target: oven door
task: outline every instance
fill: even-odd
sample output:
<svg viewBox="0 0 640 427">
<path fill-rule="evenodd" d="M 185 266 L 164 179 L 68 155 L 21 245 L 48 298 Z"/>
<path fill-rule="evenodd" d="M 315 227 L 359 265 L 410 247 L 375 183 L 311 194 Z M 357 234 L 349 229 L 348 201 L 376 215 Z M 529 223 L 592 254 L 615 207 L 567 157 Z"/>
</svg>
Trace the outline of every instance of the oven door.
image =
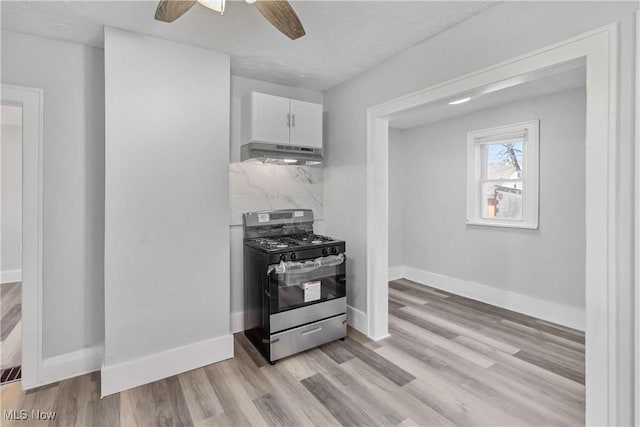
<svg viewBox="0 0 640 427">
<path fill-rule="evenodd" d="M 283 262 L 269 266 L 268 273 L 269 280 L 270 308 L 271 314 L 335 299 L 346 297 L 346 279 L 345 275 L 346 255 L 343 253 L 309 260 Z"/>
</svg>

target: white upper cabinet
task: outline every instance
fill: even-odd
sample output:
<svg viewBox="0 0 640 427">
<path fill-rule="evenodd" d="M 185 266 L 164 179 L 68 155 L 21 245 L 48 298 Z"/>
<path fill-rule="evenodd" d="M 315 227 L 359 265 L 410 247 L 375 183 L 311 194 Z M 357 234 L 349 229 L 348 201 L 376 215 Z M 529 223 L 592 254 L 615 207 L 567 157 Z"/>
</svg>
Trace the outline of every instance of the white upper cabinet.
<svg viewBox="0 0 640 427">
<path fill-rule="evenodd" d="M 290 134 L 290 100 L 286 98 L 264 94 L 256 92 L 252 92 L 251 99 L 251 137 L 252 141 L 279 144 L 289 144 Z"/>
<path fill-rule="evenodd" d="M 296 100 L 291 99 L 290 102 L 291 119 L 290 140 L 292 145 L 304 146 L 322 149 L 322 134 L 323 130 L 322 119 L 323 110 L 322 105 L 313 103 Z"/>
<path fill-rule="evenodd" d="M 270 95 L 252 91 L 249 115 L 250 119 L 244 121 L 250 123 L 250 132 L 243 133 L 249 138 L 245 137 L 243 143 L 252 142 L 258 142 L 316 148 L 322 150 L 322 133 L 323 129 L 322 122 L 323 106 L 319 104 Z"/>
</svg>

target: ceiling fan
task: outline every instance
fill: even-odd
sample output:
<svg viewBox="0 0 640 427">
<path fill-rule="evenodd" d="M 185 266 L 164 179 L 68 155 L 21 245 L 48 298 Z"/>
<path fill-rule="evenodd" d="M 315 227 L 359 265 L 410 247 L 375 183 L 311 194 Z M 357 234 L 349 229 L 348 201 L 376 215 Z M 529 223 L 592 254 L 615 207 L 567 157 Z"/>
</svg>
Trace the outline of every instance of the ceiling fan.
<svg viewBox="0 0 640 427">
<path fill-rule="evenodd" d="M 305 35 L 305 31 L 298 17 L 289 2 L 285 0 L 244 0 L 250 4 L 255 4 L 260 13 L 277 29 L 291 39 L 294 40 Z M 224 11 L 226 0 L 161 0 L 157 7 L 155 15 L 156 20 L 169 23 L 174 21 L 185 13 L 197 2 L 222 14 Z"/>
</svg>

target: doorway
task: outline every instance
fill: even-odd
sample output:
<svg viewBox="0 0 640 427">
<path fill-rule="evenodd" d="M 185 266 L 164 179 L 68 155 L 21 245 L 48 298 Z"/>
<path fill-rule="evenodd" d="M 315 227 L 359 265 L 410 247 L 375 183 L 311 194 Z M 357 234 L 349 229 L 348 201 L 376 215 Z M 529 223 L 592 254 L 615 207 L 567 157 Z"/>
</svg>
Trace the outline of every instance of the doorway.
<svg viewBox="0 0 640 427">
<path fill-rule="evenodd" d="M 3 278 L 0 290 L 2 294 L 2 332 L 3 369 L 5 356 L 5 333 L 7 340 L 7 363 L 14 364 L 18 363 L 20 367 L 17 371 L 13 370 L 3 375 L 16 377 L 19 372 L 21 379 L 21 387 L 26 390 L 40 384 L 39 377 L 42 361 L 42 249 L 43 224 L 42 217 L 43 193 L 42 157 L 43 149 L 44 93 L 42 89 L 15 86 L 3 84 L 0 100 L 3 109 L 7 108 L 7 114 L 21 117 L 13 121 L 20 123 L 21 146 L 17 151 L 21 153 L 21 166 L 13 164 L 7 168 L 14 172 L 17 168 L 21 174 L 21 191 L 12 188 L 13 199 L 20 200 L 19 226 L 13 223 L 11 233 L 5 231 L 4 216 L 4 205 L 2 209 L 2 250 L 14 248 L 14 257 L 18 252 L 20 256 L 18 263 L 21 267 L 9 270 L 2 266 Z M 5 199 L 5 137 L 12 138 L 3 127 L 2 138 L 2 203 Z M 14 146 L 17 139 L 14 134 L 11 148 L 7 153 L 16 151 Z M 12 201 L 13 216 L 19 210 Z M 8 235 L 20 235 L 19 243 Z M 5 281 L 12 284 L 5 288 Z M 5 271 L 10 272 L 5 279 Z"/>
<path fill-rule="evenodd" d="M 618 29 L 614 24 L 462 77 L 369 108 L 367 114 L 367 303 L 368 333 L 374 340 L 388 336 L 388 136 L 389 121 L 395 114 L 443 100 L 452 101 L 465 94 L 488 85 L 498 84 L 583 57 L 587 68 L 586 154 L 585 158 L 586 176 L 586 265 L 585 272 L 586 328 L 585 333 L 586 375 L 586 423 L 598 425 L 616 424 L 617 348 L 615 344 L 616 300 L 618 259 L 616 251 L 617 201 L 615 195 L 616 184 L 617 132 L 617 51 Z"/>
<path fill-rule="evenodd" d="M 0 141 L 1 200 L 0 253 L 0 264 L 1 268 L 0 283 L 0 380 L 2 384 L 19 380 L 21 376 L 22 332 L 21 311 L 22 279 L 22 105 L 1 104 L 0 109 L 1 126 Z"/>
<path fill-rule="evenodd" d="M 457 394 L 469 412 L 464 414 L 452 413 L 454 424 L 499 424 L 508 418 L 512 424 L 525 424 L 533 416 L 542 424 L 584 425 L 585 377 L 585 161 L 586 69 L 583 59 L 555 66 L 492 91 L 489 86 L 468 94 L 400 114 L 389 119 L 389 322 L 390 342 L 416 364 L 447 366 L 430 374 L 441 379 L 442 394 Z M 483 384 L 470 396 L 460 384 L 479 380 Z M 526 205 L 539 204 L 531 218 L 527 218 Z M 449 381 L 447 374 L 456 375 L 459 381 Z"/>
</svg>

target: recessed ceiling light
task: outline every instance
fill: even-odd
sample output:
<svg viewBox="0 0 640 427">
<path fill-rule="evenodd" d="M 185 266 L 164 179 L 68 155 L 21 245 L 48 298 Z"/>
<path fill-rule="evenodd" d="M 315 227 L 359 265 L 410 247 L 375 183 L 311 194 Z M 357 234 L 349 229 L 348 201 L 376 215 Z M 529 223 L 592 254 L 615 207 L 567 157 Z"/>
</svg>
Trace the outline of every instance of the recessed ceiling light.
<svg viewBox="0 0 640 427">
<path fill-rule="evenodd" d="M 449 105 L 456 105 L 468 102 L 470 99 L 471 101 L 471 97 L 467 97 L 465 98 L 464 98 L 449 102 Z"/>
</svg>

